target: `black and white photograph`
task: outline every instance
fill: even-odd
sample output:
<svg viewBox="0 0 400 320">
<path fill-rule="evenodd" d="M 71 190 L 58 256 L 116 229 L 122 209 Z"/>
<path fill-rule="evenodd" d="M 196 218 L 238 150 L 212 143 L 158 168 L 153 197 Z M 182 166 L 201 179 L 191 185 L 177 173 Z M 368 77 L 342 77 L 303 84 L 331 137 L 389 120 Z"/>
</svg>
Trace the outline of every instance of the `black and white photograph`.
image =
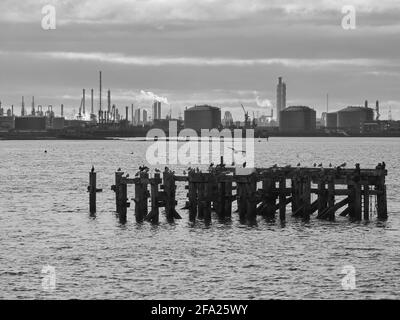
<svg viewBox="0 0 400 320">
<path fill-rule="evenodd" d="M 275 300 L 399 300 L 400 289 L 400 1 L 394 0 L 101 0 L 0 0 L 0 300 L 115 300 L 147 302 L 135 314 L 156 319 L 198 317 L 249 318 L 257 305 Z"/>
</svg>

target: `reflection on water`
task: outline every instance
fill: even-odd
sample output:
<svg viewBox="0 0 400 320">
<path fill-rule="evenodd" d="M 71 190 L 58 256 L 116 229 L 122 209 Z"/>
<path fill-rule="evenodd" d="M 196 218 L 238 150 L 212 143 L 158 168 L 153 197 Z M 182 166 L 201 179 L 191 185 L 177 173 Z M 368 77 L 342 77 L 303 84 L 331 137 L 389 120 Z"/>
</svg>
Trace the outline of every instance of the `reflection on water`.
<svg viewBox="0 0 400 320">
<path fill-rule="evenodd" d="M 276 298 L 399 298 L 400 259 L 398 255 L 400 222 L 399 173 L 399 139 L 359 138 L 270 138 L 269 142 L 256 139 L 256 166 L 261 167 L 302 163 L 305 167 L 314 163 L 335 164 L 360 162 L 362 167 L 375 167 L 378 162 L 385 161 L 389 170 L 388 185 L 389 220 L 385 222 L 349 223 L 346 218 L 338 218 L 336 222 L 318 221 L 314 218 L 307 223 L 289 217 L 284 227 L 277 221 L 265 221 L 260 217 L 256 227 L 241 226 L 234 212 L 232 222 L 220 223 L 216 218 L 208 228 L 199 221 L 191 228 L 186 210 L 178 211 L 184 218 L 169 225 L 161 215 L 159 225 L 135 224 L 133 217 L 133 207 L 129 209 L 127 224 L 120 224 L 114 212 L 114 195 L 110 190 L 115 169 L 120 167 L 132 176 L 138 166 L 144 164 L 145 149 L 151 142 L 129 141 L 0 141 L 0 276 L 1 298 L 53 298 L 110 299 L 235 298 L 263 299 Z M 87 188 L 88 173 L 93 163 L 98 173 L 98 187 L 105 190 L 97 196 L 97 217 L 89 217 Z M 55 267 L 57 280 L 56 291 L 47 292 L 42 289 L 42 268 L 48 265 Z M 343 266 L 352 265 L 356 270 L 356 290 L 344 291 L 341 285 Z M 178 209 L 184 206 L 187 192 L 181 185 L 178 189 Z M 173 169 L 180 173 L 185 167 L 177 166 Z M 133 186 L 127 191 L 133 196 Z"/>
</svg>

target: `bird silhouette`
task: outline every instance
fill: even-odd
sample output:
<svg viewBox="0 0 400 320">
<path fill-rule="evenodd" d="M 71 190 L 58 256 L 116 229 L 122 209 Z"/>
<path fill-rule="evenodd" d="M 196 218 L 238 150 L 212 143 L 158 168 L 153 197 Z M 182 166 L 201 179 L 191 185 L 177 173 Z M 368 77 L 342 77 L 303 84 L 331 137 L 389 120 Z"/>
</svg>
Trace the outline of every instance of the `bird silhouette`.
<svg viewBox="0 0 400 320">
<path fill-rule="evenodd" d="M 118 168 L 117 171 L 120 172 L 121 172 L 121 168 Z"/>
<path fill-rule="evenodd" d="M 140 172 L 137 172 L 135 175 L 135 177 L 138 177 L 140 174 Z"/>
<path fill-rule="evenodd" d="M 127 173 L 126 178 L 129 178 L 129 174 L 128 175 Z"/>
<path fill-rule="evenodd" d="M 342 163 L 339 167 L 343 167 L 342 168 L 346 167 L 347 164 L 346 163 Z"/>
<path fill-rule="evenodd" d="M 231 166 L 235 166 L 235 162 L 232 162 Z"/>
<path fill-rule="evenodd" d="M 213 167 L 214 165 L 214 163 L 212 161 L 210 164 L 210 167 Z"/>
<path fill-rule="evenodd" d="M 332 163 L 330 163 L 329 165 L 330 169 L 332 167 Z"/>
<path fill-rule="evenodd" d="M 279 165 L 275 164 L 274 163 L 273 168 L 277 168 L 278 166 Z"/>
<path fill-rule="evenodd" d="M 321 168 L 322 166 L 323 168 L 323 164 L 321 163 L 317 166 Z"/>
<path fill-rule="evenodd" d="M 156 173 L 160 173 L 160 171 L 157 167 L 155 170 Z"/>
<path fill-rule="evenodd" d="M 315 167 L 318 165 L 315 163 L 312 165 Z"/>
<path fill-rule="evenodd" d="M 95 170 L 94 166 L 92 164 L 91 172 L 93 173 Z"/>
<path fill-rule="evenodd" d="M 300 167 L 301 165 L 300 161 L 297 165 L 297 167 Z"/>
<path fill-rule="evenodd" d="M 243 168 L 247 167 L 246 166 L 246 162 L 243 163 Z"/>
</svg>

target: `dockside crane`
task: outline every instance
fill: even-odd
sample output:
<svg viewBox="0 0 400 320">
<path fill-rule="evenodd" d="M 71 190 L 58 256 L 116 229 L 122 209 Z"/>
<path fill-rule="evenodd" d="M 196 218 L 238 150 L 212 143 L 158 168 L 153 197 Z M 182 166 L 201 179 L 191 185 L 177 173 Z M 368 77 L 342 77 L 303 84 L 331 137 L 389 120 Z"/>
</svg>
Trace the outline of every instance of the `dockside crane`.
<svg viewBox="0 0 400 320">
<path fill-rule="evenodd" d="M 249 125 L 249 117 L 248 113 L 245 109 L 242 103 L 241 105 L 244 112 L 245 120 L 245 127 L 246 129 Z"/>
</svg>

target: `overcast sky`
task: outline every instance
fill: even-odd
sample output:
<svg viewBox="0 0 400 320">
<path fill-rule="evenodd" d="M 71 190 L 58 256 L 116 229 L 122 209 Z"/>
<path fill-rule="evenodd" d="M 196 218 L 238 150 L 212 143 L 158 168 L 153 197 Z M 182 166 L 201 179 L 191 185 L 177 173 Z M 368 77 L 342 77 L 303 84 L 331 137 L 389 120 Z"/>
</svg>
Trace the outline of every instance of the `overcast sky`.
<svg viewBox="0 0 400 320">
<path fill-rule="evenodd" d="M 331 111 L 350 105 L 362 105 L 366 99 L 373 105 L 377 99 L 381 101 L 382 118 L 387 118 L 389 105 L 395 118 L 400 118 L 400 1 L 377 0 L 316 1 L 252 0 L 78 0 L 39 1 L 35 0 L 0 0 L 0 99 L 5 106 L 14 105 L 18 113 L 22 94 L 29 107 L 32 94 L 37 104 L 52 104 L 58 114 L 62 102 L 70 114 L 79 108 L 82 88 L 87 88 L 88 106 L 91 87 L 95 90 L 95 106 L 98 106 L 98 71 L 103 70 L 104 101 L 107 89 L 111 89 L 113 103 L 122 108 L 126 105 L 150 107 L 151 92 L 169 102 L 163 106 L 164 114 L 171 109 L 174 117 L 187 106 L 206 103 L 231 111 L 236 119 L 243 117 L 240 103 L 259 114 L 270 113 L 271 107 L 275 107 L 277 77 L 282 76 L 287 85 L 287 105 L 307 105 L 321 112 L 326 110 L 326 94 L 329 93 L 329 106 Z M 40 12 L 47 3 L 56 7 L 56 30 L 43 30 L 41 25 L 44 15 Z M 342 29 L 342 5 L 353 5 L 356 10 L 356 30 Z"/>
</svg>

